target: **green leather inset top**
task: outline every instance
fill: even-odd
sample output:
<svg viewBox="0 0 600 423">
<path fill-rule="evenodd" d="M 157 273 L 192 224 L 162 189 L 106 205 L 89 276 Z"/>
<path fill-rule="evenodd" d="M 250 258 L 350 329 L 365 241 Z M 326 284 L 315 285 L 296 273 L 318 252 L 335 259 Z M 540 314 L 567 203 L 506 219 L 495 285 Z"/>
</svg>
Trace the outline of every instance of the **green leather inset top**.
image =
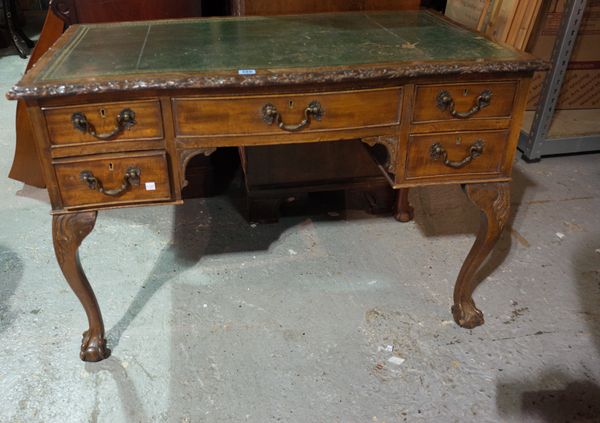
<svg viewBox="0 0 600 423">
<path fill-rule="evenodd" d="M 518 60 L 522 57 L 518 52 L 501 46 L 477 34 L 454 25 L 428 12 L 414 11 L 407 12 L 347 13 L 269 17 L 195 19 L 87 25 L 77 26 L 75 34 L 59 54 L 55 54 L 37 78 L 38 82 L 153 73 L 231 71 L 237 75 L 241 69 L 251 75 L 254 70 L 335 67 L 406 62 L 436 62 Z"/>
</svg>

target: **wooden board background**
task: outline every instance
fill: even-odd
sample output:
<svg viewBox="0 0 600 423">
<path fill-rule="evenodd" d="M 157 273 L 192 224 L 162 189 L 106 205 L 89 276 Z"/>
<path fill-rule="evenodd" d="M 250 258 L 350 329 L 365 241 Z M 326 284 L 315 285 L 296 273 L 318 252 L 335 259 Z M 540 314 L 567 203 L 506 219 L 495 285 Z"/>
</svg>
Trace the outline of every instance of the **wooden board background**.
<svg viewBox="0 0 600 423">
<path fill-rule="evenodd" d="M 420 0 L 282 0 L 278 1 L 268 0 L 232 0 L 232 13 L 235 15 L 270 15 L 304 13 L 314 13 L 340 11 L 367 10 L 395 10 L 418 9 L 420 5 Z"/>
</svg>

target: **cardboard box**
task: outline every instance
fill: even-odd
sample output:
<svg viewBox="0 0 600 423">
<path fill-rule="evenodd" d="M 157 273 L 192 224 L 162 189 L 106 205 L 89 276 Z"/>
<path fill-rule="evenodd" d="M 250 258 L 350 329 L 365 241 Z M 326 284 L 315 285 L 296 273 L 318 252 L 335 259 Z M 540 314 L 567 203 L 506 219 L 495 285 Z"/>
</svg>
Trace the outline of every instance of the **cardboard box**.
<svg viewBox="0 0 600 423">
<path fill-rule="evenodd" d="M 591 109 L 600 108 L 600 0 L 590 0 L 585 12 L 575 46 L 568 68 L 557 105 L 557 109 Z M 528 50 L 535 56 L 550 60 L 565 5 L 566 0 L 552 0 L 543 12 L 539 26 L 530 43 Z M 546 72 L 537 72 L 533 79 L 528 98 L 527 109 L 532 110 L 536 109 Z"/>
</svg>

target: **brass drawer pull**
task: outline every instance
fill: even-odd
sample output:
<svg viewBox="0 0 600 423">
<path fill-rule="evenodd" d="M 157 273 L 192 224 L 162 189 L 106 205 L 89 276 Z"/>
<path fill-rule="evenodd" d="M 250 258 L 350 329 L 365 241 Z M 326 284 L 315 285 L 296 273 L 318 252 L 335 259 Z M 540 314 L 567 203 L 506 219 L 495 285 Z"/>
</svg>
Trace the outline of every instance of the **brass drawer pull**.
<svg viewBox="0 0 600 423">
<path fill-rule="evenodd" d="M 97 191 L 108 196 L 118 196 L 125 192 L 132 186 L 139 186 L 141 172 L 139 168 L 134 167 L 130 167 L 125 174 L 121 187 L 109 190 L 105 190 L 100 180 L 94 176 L 92 172 L 85 170 L 80 173 L 80 179 L 87 184 L 89 189 Z"/>
<path fill-rule="evenodd" d="M 96 133 L 94 125 L 90 123 L 84 113 L 80 112 L 77 112 L 72 115 L 71 120 L 75 129 L 101 140 L 109 140 L 124 130 L 129 128 L 136 124 L 134 111 L 128 108 L 125 108 L 116 116 L 116 126 L 114 130 L 109 133 L 100 134 Z"/>
<path fill-rule="evenodd" d="M 474 104 L 470 110 L 466 112 L 457 112 L 455 106 L 454 100 L 448 91 L 443 90 L 437 95 L 437 106 L 442 110 L 449 110 L 452 116 L 456 118 L 462 118 L 462 119 L 470 117 L 478 112 L 482 109 L 490 105 L 492 97 L 492 93 L 491 90 L 484 90 L 475 100 Z"/>
<path fill-rule="evenodd" d="M 452 168 L 457 169 L 461 168 L 469 163 L 474 159 L 480 156 L 483 152 L 485 144 L 483 140 L 476 140 L 468 149 L 468 154 L 465 158 L 460 161 L 452 161 L 448 160 L 448 153 L 440 143 L 436 143 L 431 146 L 430 151 L 430 156 L 433 160 L 437 160 L 442 159 L 444 164 L 445 165 Z"/>
<path fill-rule="evenodd" d="M 296 132 L 302 130 L 310 124 L 311 120 L 311 116 L 320 121 L 324 113 L 319 102 L 313 100 L 304 111 L 304 119 L 299 124 L 293 125 L 288 125 L 284 123 L 281 115 L 275 105 L 268 103 L 262 108 L 263 120 L 270 125 L 276 122 L 280 129 L 290 132 Z"/>
</svg>

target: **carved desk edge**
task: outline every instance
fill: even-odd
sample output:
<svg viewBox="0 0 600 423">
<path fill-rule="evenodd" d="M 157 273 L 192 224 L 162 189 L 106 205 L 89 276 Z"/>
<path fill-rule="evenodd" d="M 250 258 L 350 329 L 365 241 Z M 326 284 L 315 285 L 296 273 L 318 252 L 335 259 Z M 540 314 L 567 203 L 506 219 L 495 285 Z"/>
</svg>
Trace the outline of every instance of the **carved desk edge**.
<svg viewBox="0 0 600 423">
<path fill-rule="evenodd" d="M 141 78 L 111 78 L 101 79 L 97 78 L 93 81 L 48 83 L 37 84 L 26 75 L 23 81 L 27 85 L 16 85 L 10 89 L 6 95 L 8 99 L 56 97 L 74 95 L 94 94 L 117 91 L 127 91 L 131 92 L 155 89 L 162 90 L 175 89 L 239 88 L 289 86 L 305 84 L 308 80 L 312 84 L 319 84 L 400 79 L 433 76 L 530 72 L 548 69 L 546 61 L 533 58 L 525 62 L 506 61 L 449 63 L 445 62 L 435 63 L 404 63 L 393 65 L 389 64 L 376 66 L 352 67 L 342 70 L 338 68 L 323 68 L 316 70 L 285 70 L 281 71 L 257 70 L 256 75 L 250 76 L 240 76 L 232 72 L 207 74 L 198 72 L 198 75 L 189 76 L 176 73 L 158 76 L 154 76 L 150 73 Z"/>
<path fill-rule="evenodd" d="M 55 51 L 67 45 L 76 34 L 81 26 L 93 26 L 102 24 L 75 24 L 70 26 L 54 45 L 48 49 L 32 69 L 25 74 L 19 84 L 15 85 L 5 95 L 10 100 L 32 97 L 48 97 L 90 94 L 124 90 L 137 91 L 148 89 L 185 89 L 232 88 L 292 85 L 300 85 L 308 82 L 318 84 L 400 79 L 421 77 L 478 74 L 531 72 L 549 70 L 550 66 L 549 62 L 517 49 L 507 44 L 496 41 L 486 34 L 477 35 L 515 53 L 517 57 L 512 59 L 451 61 L 409 61 L 347 66 L 343 69 L 339 67 L 256 69 L 256 73 L 251 76 L 238 75 L 234 69 L 221 71 L 191 71 L 184 73 L 162 71 L 155 73 L 147 73 L 141 78 L 128 78 L 133 74 L 124 74 L 84 81 L 67 81 L 55 83 L 51 82 L 41 83 L 37 82 L 38 70 L 46 65 Z M 55 1 L 54 10 L 65 22 L 69 23 L 72 6 L 70 0 Z M 429 10 L 423 11 L 453 26 L 473 33 L 473 30 L 453 21 L 442 14 Z M 198 18 L 187 18 L 174 20 L 163 20 L 159 22 L 192 21 Z M 245 18 L 232 16 L 218 18 L 221 20 L 237 20 Z M 287 17 L 300 16 L 304 15 L 287 15 Z"/>
</svg>

